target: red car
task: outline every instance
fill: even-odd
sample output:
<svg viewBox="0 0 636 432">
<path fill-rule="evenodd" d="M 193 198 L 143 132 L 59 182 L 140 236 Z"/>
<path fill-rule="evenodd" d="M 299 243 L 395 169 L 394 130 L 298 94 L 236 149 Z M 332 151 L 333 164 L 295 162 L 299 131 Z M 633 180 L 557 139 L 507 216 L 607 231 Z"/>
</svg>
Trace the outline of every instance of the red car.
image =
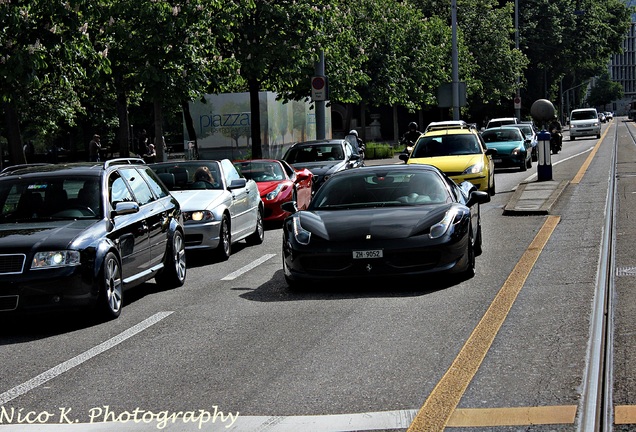
<svg viewBox="0 0 636 432">
<path fill-rule="evenodd" d="M 234 165 L 245 178 L 254 180 L 257 184 L 265 208 L 264 221 L 273 222 L 282 222 L 290 213 L 283 211 L 280 206 L 283 202 L 296 201 L 299 210 L 306 209 L 311 201 L 312 191 L 313 174 L 307 169 L 295 169 L 285 161 L 272 159 L 254 159 L 248 160 L 235 161 Z"/>
</svg>

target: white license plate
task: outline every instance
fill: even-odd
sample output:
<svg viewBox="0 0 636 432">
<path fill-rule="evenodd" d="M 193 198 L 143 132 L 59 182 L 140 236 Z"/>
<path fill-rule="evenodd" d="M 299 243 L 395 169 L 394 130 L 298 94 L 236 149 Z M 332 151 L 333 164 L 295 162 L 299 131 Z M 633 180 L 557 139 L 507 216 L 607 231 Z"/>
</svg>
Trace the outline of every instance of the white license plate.
<svg viewBox="0 0 636 432">
<path fill-rule="evenodd" d="M 501 163 L 502 161 L 502 159 L 493 159 L 493 162 L 496 163 Z"/>
<path fill-rule="evenodd" d="M 383 256 L 383 250 L 379 249 L 375 250 L 369 250 L 357 251 L 353 251 L 353 259 L 365 259 L 382 258 Z"/>
</svg>

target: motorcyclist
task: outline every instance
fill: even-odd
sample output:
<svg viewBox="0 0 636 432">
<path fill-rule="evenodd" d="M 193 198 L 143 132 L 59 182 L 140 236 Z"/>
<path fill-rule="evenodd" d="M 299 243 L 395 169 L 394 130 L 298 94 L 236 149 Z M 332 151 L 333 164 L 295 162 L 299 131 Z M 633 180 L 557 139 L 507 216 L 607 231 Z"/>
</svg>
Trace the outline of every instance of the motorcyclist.
<svg viewBox="0 0 636 432">
<path fill-rule="evenodd" d="M 422 132 L 418 130 L 418 124 L 415 122 L 411 122 L 408 126 L 408 131 L 402 136 L 401 141 L 403 143 L 410 142 L 415 143 L 421 134 Z"/>
<path fill-rule="evenodd" d="M 351 136 L 355 141 L 355 145 L 357 148 L 357 150 L 362 158 L 364 158 L 365 152 L 366 147 L 363 141 L 359 136 L 357 130 L 353 129 L 352 130 L 351 129 L 347 135 L 347 136 Z M 354 143 L 351 144 L 354 145 Z"/>
<path fill-rule="evenodd" d="M 554 116 L 551 121 L 548 128 L 550 132 L 551 136 L 551 149 L 555 154 L 562 149 L 562 127 L 557 117 L 558 116 Z"/>
</svg>

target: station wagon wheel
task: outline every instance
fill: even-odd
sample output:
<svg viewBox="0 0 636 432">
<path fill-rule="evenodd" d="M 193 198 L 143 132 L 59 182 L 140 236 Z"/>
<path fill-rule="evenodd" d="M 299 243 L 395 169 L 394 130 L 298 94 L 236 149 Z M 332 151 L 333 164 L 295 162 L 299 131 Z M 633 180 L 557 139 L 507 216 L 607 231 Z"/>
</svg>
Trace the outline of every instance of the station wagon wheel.
<svg viewBox="0 0 636 432">
<path fill-rule="evenodd" d="M 159 273 L 155 279 L 160 286 L 167 288 L 174 288 L 182 286 L 185 282 L 187 269 L 186 263 L 185 244 L 183 234 L 177 230 L 173 235 L 171 244 L 166 251 L 166 260 L 164 264 L 164 269 Z"/>
<path fill-rule="evenodd" d="M 246 242 L 250 245 L 255 245 L 262 244 L 264 239 L 264 225 L 262 211 L 260 207 L 257 210 L 257 216 L 255 232 L 246 238 Z"/>
<path fill-rule="evenodd" d="M 219 244 L 217 247 L 216 252 L 219 258 L 224 261 L 228 259 L 231 254 L 231 236 L 230 227 L 227 215 L 223 214 L 219 230 Z"/>
<path fill-rule="evenodd" d="M 121 271 L 121 266 L 115 254 L 109 251 L 106 256 L 102 265 L 101 278 L 101 285 L 99 295 L 98 306 L 106 318 L 116 318 L 120 315 L 123 299 L 123 293 Z"/>
</svg>

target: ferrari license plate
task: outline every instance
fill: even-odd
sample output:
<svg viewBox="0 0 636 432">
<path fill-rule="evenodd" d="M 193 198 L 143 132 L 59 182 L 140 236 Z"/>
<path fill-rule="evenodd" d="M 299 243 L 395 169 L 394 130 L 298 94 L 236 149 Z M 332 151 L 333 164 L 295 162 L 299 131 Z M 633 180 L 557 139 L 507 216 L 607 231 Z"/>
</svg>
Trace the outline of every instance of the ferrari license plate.
<svg viewBox="0 0 636 432">
<path fill-rule="evenodd" d="M 381 249 L 377 249 L 373 250 L 353 251 L 353 259 L 365 259 L 382 258 L 383 256 L 383 250 Z"/>
</svg>

